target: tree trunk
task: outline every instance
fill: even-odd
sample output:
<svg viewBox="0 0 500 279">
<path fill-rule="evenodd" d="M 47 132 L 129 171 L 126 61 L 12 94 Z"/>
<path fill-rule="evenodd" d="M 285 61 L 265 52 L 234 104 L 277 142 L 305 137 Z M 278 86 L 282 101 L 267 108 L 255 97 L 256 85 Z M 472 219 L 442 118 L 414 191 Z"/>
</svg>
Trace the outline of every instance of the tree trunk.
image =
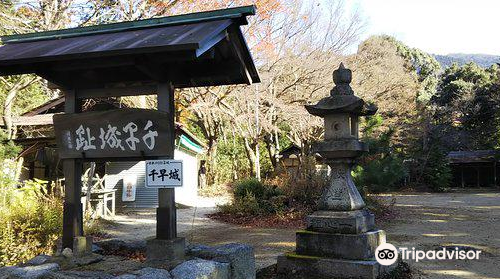
<svg viewBox="0 0 500 279">
<path fill-rule="evenodd" d="M 278 149 L 277 144 L 275 138 L 271 135 L 268 137 L 266 137 L 265 144 L 266 144 L 266 148 L 268 152 L 269 158 L 274 170 L 278 169 L 277 168 L 278 161 L 277 158 Z"/>
<path fill-rule="evenodd" d="M 216 181 L 217 176 L 216 178 L 217 173 L 216 168 L 217 163 L 216 162 L 218 140 L 214 137 L 209 137 L 208 141 L 207 156 L 207 164 L 206 169 L 207 167 L 206 177 L 207 181 L 206 182 L 207 186 L 209 186 L 214 185 Z"/>
<path fill-rule="evenodd" d="M 236 147 L 237 145 L 235 133 L 233 128 L 232 135 L 232 143 L 233 147 L 232 150 L 232 163 L 233 181 L 237 181 L 239 179 L 238 172 L 238 164 Z"/>
<path fill-rule="evenodd" d="M 12 108 L 14 101 L 14 100 L 17 95 L 18 90 L 14 87 L 8 91 L 8 92 L 5 98 L 5 100 L 3 106 L 3 119 L 5 127 L 7 139 L 11 140 L 15 138 L 15 129 L 12 117 Z"/>
<path fill-rule="evenodd" d="M 255 152 L 257 145 L 254 141 L 250 142 L 247 138 L 244 138 L 244 142 L 245 150 L 250 167 L 251 173 L 252 176 L 257 177 L 257 172 L 256 170 L 257 166 L 260 168 L 260 165 L 257 165 L 257 161 L 257 157 Z"/>
</svg>

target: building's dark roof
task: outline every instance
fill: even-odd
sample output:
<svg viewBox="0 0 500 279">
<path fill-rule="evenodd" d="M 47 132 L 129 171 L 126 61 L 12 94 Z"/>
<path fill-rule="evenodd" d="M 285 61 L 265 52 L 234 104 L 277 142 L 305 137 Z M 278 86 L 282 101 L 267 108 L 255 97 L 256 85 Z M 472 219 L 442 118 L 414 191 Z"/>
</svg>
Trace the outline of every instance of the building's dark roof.
<svg viewBox="0 0 500 279">
<path fill-rule="evenodd" d="M 119 54 L 128 54 L 140 49 L 146 52 L 150 52 L 185 50 L 191 50 L 198 51 L 199 55 L 202 54 L 200 48 L 208 41 L 232 24 L 230 19 L 216 21 L 204 22 L 190 24 L 122 31 L 113 33 L 105 33 L 89 34 L 85 36 L 78 36 L 49 39 L 33 40 L 23 41 L 8 43 L 1 48 L 0 57 L 0 64 L 5 65 L 20 64 L 24 61 L 31 61 L 38 62 L 58 60 L 66 60 L 71 58 L 112 56 Z"/>
<path fill-rule="evenodd" d="M 298 158 L 296 157 L 301 154 L 301 149 L 297 145 L 293 144 L 279 152 L 279 156 L 283 158 L 288 158 L 293 155 L 294 158 Z"/>
<path fill-rule="evenodd" d="M 472 163 L 487 162 L 491 162 L 498 161 L 500 157 L 500 151 L 496 150 L 476 150 L 474 151 L 451 151 L 447 156 L 448 161 L 455 164 L 464 163 Z"/>
<path fill-rule="evenodd" d="M 125 82 L 134 84 L 167 81 L 172 82 L 175 87 L 203 86 L 260 82 L 259 77 L 248 48 L 239 26 L 246 23 L 246 16 L 255 14 L 255 8 L 251 6 L 229 9 L 137 21 L 10 36 L 5 36 L 1 38 L 4 45 L 0 47 L 0 75 L 35 73 L 60 86 L 71 89 L 76 88 L 100 88 Z"/>
</svg>

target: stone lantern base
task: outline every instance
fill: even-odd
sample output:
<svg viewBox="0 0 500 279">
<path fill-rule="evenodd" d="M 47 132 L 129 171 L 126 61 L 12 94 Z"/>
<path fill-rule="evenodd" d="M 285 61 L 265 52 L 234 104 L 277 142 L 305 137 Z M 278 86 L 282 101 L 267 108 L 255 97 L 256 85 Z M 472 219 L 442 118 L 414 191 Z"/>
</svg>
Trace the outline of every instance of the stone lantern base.
<svg viewBox="0 0 500 279">
<path fill-rule="evenodd" d="M 375 279 L 381 275 L 390 271 L 390 267 L 380 265 L 376 260 L 346 260 L 323 257 L 305 256 L 294 253 L 289 253 L 278 257 L 277 267 L 277 271 L 280 276 L 279 278 L 295 279 L 332 279 L 336 278 Z"/>
<path fill-rule="evenodd" d="M 282 278 L 293 279 L 311 278 L 318 279 L 345 278 L 374 279 L 383 274 L 390 271 L 390 267 L 381 266 L 375 259 L 375 251 L 378 246 L 386 242 L 385 231 L 375 229 L 373 214 L 366 210 L 356 210 L 352 211 L 317 211 L 307 217 L 307 229 L 296 232 L 296 251 L 278 257 L 277 272 Z"/>
</svg>

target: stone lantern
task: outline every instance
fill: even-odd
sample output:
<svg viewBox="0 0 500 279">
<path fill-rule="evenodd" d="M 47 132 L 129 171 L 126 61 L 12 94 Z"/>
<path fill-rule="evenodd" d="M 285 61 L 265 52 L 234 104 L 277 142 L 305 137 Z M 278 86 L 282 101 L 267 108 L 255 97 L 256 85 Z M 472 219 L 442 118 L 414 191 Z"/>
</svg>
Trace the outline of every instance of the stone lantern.
<svg viewBox="0 0 500 279">
<path fill-rule="evenodd" d="M 324 140 L 313 145 L 313 151 L 321 155 L 325 163 L 330 166 L 329 184 L 323 191 L 318 204 L 318 210 L 306 218 L 307 228 L 296 233 L 296 251 L 279 257 L 277 269 L 279 274 L 292 278 L 375 278 L 388 269 L 375 261 L 375 250 L 380 244 L 385 243 L 385 231 L 375 229 L 374 215 L 365 208 L 365 204 L 351 177 L 351 170 L 356 158 L 368 150 L 367 144 L 359 141 L 358 122 L 360 116 L 374 115 L 377 110 L 376 106 L 365 103 L 363 99 L 355 96 L 350 84 L 352 77 L 352 72 L 341 64 L 333 73 L 333 79 L 335 86 L 330 92 L 330 96 L 323 98 L 315 105 L 306 105 L 306 109 L 310 114 L 324 118 Z"/>
</svg>

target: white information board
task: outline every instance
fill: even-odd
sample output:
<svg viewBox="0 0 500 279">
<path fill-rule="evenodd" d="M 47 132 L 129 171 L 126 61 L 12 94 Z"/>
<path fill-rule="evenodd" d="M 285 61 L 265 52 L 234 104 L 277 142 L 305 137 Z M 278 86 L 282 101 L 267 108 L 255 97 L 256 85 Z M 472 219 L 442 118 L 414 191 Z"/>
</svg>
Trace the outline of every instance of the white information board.
<svg viewBox="0 0 500 279">
<path fill-rule="evenodd" d="M 165 188 L 182 187 L 183 175 L 182 160 L 147 160 L 145 164 L 146 164 L 146 180 L 145 186 L 149 188 Z"/>
</svg>

